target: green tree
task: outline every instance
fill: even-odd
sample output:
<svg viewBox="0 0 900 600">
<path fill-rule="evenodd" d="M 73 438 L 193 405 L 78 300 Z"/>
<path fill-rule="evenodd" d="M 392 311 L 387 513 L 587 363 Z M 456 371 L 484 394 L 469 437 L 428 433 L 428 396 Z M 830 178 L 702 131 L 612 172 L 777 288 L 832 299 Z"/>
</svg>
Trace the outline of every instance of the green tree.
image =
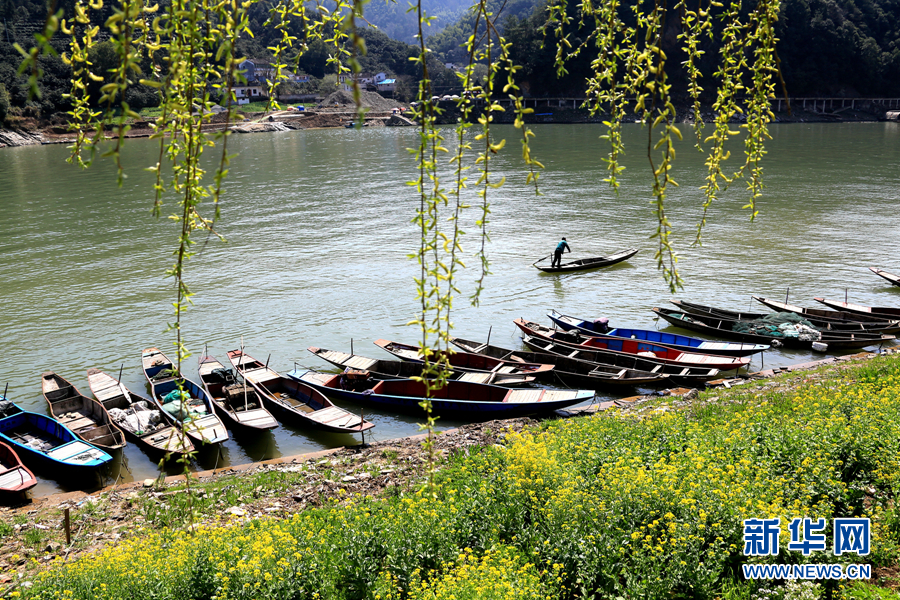
<svg viewBox="0 0 900 600">
<path fill-rule="evenodd" d="M 0 125 L 5 121 L 10 105 L 10 100 L 9 95 L 4 84 L 0 82 Z"/>
</svg>

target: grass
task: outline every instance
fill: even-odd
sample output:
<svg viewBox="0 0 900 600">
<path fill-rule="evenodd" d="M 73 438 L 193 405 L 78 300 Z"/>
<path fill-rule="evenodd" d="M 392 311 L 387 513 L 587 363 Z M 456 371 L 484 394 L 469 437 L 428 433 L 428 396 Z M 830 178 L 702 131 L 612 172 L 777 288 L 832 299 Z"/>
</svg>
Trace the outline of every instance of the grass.
<svg viewBox="0 0 900 600">
<path fill-rule="evenodd" d="M 183 491 L 173 490 L 165 507 L 148 498 L 142 508 L 153 525 L 127 541 L 40 574 L 27 594 L 32 598 L 325 598 L 337 600 L 404 598 L 727 598 L 732 599 L 879 598 L 880 588 L 858 584 L 842 589 L 835 581 L 809 585 L 743 581 L 736 576 L 744 562 L 817 563 L 838 561 L 832 554 L 787 552 L 788 528 L 782 528 L 781 552 L 777 557 L 749 558 L 742 554 L 742 520 L 759 517 L 824 517 L 865 516 L 872 519 L 872 552 L 868 557 L 842 556 L 839 561 L 894 567 L 900 555 L 900 522 L 893 508 L 900 479 L 900 359 L 880 356 L 860 367 L 801 375 L 788 379 L 705 393 L 687 411 L 656 403 L 642 415 L 627 413 L 548 422 L 536 432 L 506 435 L 506 445 L 454 454 L 442 467 L 434 490 L 387 492 L 383 498 L 358 498 L 296 513 L 287 519 L 257 519 L 227 527 L 208 525 L 192 536 L 180 528 L 187 508 Z M 194 507 L 201 512 L 252 497 L 255 489 L 288 490 L 305 474 L 271 472 L 260 478 L 203 485 Z"/>
</svg>

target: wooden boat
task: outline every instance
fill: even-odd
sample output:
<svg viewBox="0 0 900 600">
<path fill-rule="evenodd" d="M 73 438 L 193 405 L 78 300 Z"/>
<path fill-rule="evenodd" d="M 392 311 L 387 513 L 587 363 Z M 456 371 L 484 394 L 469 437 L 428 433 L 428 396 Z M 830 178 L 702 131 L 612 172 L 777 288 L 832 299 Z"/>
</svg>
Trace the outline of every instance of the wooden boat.
<svg viewBox="0 0 900 600">
<path fill-rule="evenodd" d="M 155 402 L 148 398 L 139 395 L 126 388 L 120 381 L 96 368 L 90 368 L 87 372 L 90 389 L 94 395 L 110 413 L 111 418 L 123 431 L 129 437 L 145 450 L 153 454 L 163 454 L 177 457 L 194 451 L 194 446 L 190 439 L 163 417 L 162 413 Z M 120 419 L 115 418 L 117 414 L 121 415 Z"/>
<path fill-rule="evenodd" d="M 322 359 L 340 368 L 349 368 L 368 372 L 376 379 L 388 379 L 407 378 L 421 376 L 422 370 L 421 363 L 396 360 L 379 360 L 357 355 L 310 346 L 307 350 Z M 534 376 L 519 374 L 506 374 L 494 372 L 471 372 L 455 370 L 450 370 L 448 378 L 452 380 L 465 381 L 497 385 L 504 387 L 527 386 L 537 380 Z"/>
<path fill-rule="evenodd" d="M 888 281 L 893 285 L 900 286 L 900 276 L 895 275 L 881 269 L 873 267 L 869 267 L 870 271 Z"/>
<path fill-rule="evenodd" d="M 596 337 L 604 337 L 626 339 L 633 339 L 671 348 L 685 352 L 696 352 L 712 354 L 723 356 L 747 356 L 767 350 L 771 347 L 766 344 L 759 344 L 709 340 L 658 331 L 628 328 L 617 328 L 611 329 L 604 333 L 597 331 L 597 324 L 593 321 L 584 320 L 561 314 L 554 310 L 548 314 L 550 319 L 565 331 L 574 330 L 584 335 Z"/>
<path fill-rule="evenodd" d="M 216 414 L 211 398 L 200 385 L 180 375 L 172 362 L 158 348 L 147 348 L 142 353 L 142 367 L 150 386 L 152 399 L 163 412 L 166 418 L 178 428 L 182 428 L 195 445 L 204 444 L 220 444 L 230 437 L 225 426 Z"/>
<path fill-rule="evenodd" d="M 255 389 L 241 378 L 239 383 L 232 369 L 226 369 L 224 365 L 212 356 L 207 355 L 199 358 L 199 377 L 204 388 L 211 398 L 218 414 L 230 428 L 251 431 L 263 431 L 278 427 L 278 422 L 264 406 L 262 401 Z"/>
<path fill-rule="evenodd" d="M 447 357 L 452 368 L 464 371 L 488 373 L 532 375 L 542 377 L 547 377 L 554 368 L 552 364 L 534 364 L 500 360 L 482 355 L 456 352 L 450 352 Z M 379 339 L 373 343 L 402 360 L 422 364 L 423 360 L 420 347 Z"/>
<path fill-rule="evenodd" d="M 635 248 L 629 248 L 607 256 L 581 259 L 562 263 L 558 267 L 554 267 L 546 265 L 542 266 L 538 264 L 550 259 L 552 255 L 537 261 L 532 265 L 541 271 L 549 273 L 568 272 L 592 269 L 609 266 L 626 260 L 635 255 L 640 250 Z"/>
<path fill-rule="evenodd" d="M 675 310 L 656 307 L 651 309 L 660 317 L 676 326 L 716 336 L 724 336 L 750 342 L 767 342 L 775 346 L 783 346 L 789 348 L 811 349 L 814 342 L 826 345 L 825 351 L 851 349 L 877 345 L 896 338 L 891 335 L 876 335 L 864 333 L 844 333 L 837 335 L 832 332 L 819 332 L 819 339 L 803 339 L 783 336 L 775 337 L 770 334 L 761 334 L 735 330 L 736 325 L 749 322 L 706 315 L 690 314 Z"/>
<path fill-rule="evenodd" d="M 620 353 L 612 353 L 604 350 L 578 349 L 542 338 L 527 335 L 521 339 L 526 346 L 538 352 L 550 353 L 603 365 L 642 370 L 661 375 L 667 375 L 670 381 L 675 381 L 692 385 L 698 385 L 721 376 L 720 370 L 713 368 L 673 365 L 659 362 L 658 360 L 646 358 L 636 355 Z"/>
<path fill-rule="evenodd" d="M 23 410 L 11 401 L 0 401 L 0 440 L 11 446 L 25 462 L 35 468 L 43 468 L 46 473 L 58 478 L 71 478 L 95 473 L 97 469 L 111 462 L 113 458 L 101 449 L 81 440 L 69 429 L 56 420 L 41 414 Z"/>
<path fill-rule="evenodd" d="M 900 318 L 900 308 L 890 307 L 874 307 L 846 302 L 836 301 L 815 297 L 814 300 L 837 310 L 841 310 L 860 315 L 866 315 L 882 319 L 896 319 Z"/>
<path fill-rule="evenodd" d="M 610 387 L 633 386 L 651 386 L 668 384 L 668 375 L 609 365 L 603 365 L 565 356 L 548 353 L 512 350 L 459 338 L 451 338 L 451 343 L 465 351 L 507 360 L 555 364 L 554 378 L 566 386 L 586 387 L 592 389 L 602 389 Z"/>
<path fill-rule="evenodd" d="M 234 350 L 227 353 L 231 364 L 258 392 L 269 409 L 301 424 L 318 429 L 340 433 L 359 433 L 374 428 L 374 424 L 337 406 L 326 396 L 315 389 L 291 378 L 283 376 L 240 350 Z"/>
<path fill-rule="evenodd" d="M 859 322 L 833 321 L 809 316 L 804 319 L 813 327 L 821 331 L 841 335 L 849 333 L 858 332 L 874 335 L 885 334 L 891 334 L 900 332 L 900 321 L 890 321 L 863 323 Z M 719 319 L 724 319 L 740 321 L 754 321 L 768 317 L 773 313 L 762 313 L 734 311 L 712 307 L 685 301 L 672 300 L 671 303 L 687 314 L 713 317 Z"/>
<path fill-rule="evenodd" d="M 774 300 L 763 298 L 756 296 L 751 297 L 777 312 L 788 312 L 800 315 L 808 320 L 811 319 L 815 320 L 822 319 L 832 322 L 869 323 L 877 323 L 881 324 L 885 322 L 884 318 L 876 316 L 863 314 L 857 314 L 843 310 L 830 310 L 810 308 L 805 308 Z"/>
<path fill-rule="evenodd" d="M 515 389 L 468 382 L 449 381 L 445 387 L 432 392 L 432 413 L 439 416 L 470 421 L 481 421 L 545 413 L 592 400 L 595 392 L 587 390 Z M 344 374 L 337 375 L 310 371 L 303 373 L 292 371 L 289 376 L 332 396 L 385 410 L 392 410 L 424 415 L 424 410 L 420 405 L 426 394 L 424 383 L 408 379 L 386 380 L 364 379 L 350 379 Z"/>
<path fill-rule="evenodd" d="M 586 336 L 574 331 L 558 331 L 520 318 L 513 321 L 526 335 L 555 342 L 576 350 L 583 349 L 608 353 L 634 355 L 654 360 L 662 364 L 710 368 L 722 371 L 739 369 L 749 364 L 750 359 L 746 357 L 734 357 L 686 352 L 637 340 L 618 338 L 603 338 Z"/>
<path fill-rule="evenodd" d="M 99 402 L 80 393 L 78 389 L 62 377 L 52 372 L 44 372 L 42 376 L 42 393 L 48 404 L 50 414 L 62 424 L 70 429 L 80 438 L 88 443 L 108 451 L 121 449 L 126 443 L 124 433 L 110 418 L 106 408 Z"/>
<path fill-rule="evenodd" d="M 37 480 L 33 474 L 22 462 L 18 455 L 12 447 L 6 443 L 0 442 L 0 495 L 12 496 L 23 493 L 32 488 L 37 484 Z"/>
</svg>

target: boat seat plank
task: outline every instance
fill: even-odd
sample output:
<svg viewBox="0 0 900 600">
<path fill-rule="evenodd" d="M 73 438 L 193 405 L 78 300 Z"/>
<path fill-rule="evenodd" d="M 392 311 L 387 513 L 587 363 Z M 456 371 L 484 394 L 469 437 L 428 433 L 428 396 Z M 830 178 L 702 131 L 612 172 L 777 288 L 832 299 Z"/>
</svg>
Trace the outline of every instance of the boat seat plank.
<svg viewBox="0 0 900 600">
<path fill-rule="evenodd" d="M 249 425 L 263 426 L 274 422 L 274 419 L 266 409 L 253 409 L 255 410 L 242 411 L 236 412 L 237 420 L 241 423 Z"/>
<path fill-rule="evenodd" d="M 505 402 L 510 403 L 532 403 L 541 401 L 541 397 L 545 392 L 545 390 L 535 389 L 537 390 L 516 390 L 509 393 L 506 398 Z"/>
<path fill-rule="evenodd" d="M 360 417 L 352 414 L 336 406 L 331 406 L 322 410 L 316 411 L 309 415 L 312 420 L 324 424 L 346 427 L 359 425 L 360 421 Z"/>
<path fill-rule="evenodd" d="M 350 367 L 361 370 L 368 370 L 378 362 L 377 360 L 369 358 L 357 356 L 353 356 L 350 360 L 346 360 L 343 364 Z"/>
<path fill-rule="evenodd" d="M 0 490 L 15 488 L 32 479 L 24 468 L 20 467 L 17 467 L 0 474 Z"/>
</svg>

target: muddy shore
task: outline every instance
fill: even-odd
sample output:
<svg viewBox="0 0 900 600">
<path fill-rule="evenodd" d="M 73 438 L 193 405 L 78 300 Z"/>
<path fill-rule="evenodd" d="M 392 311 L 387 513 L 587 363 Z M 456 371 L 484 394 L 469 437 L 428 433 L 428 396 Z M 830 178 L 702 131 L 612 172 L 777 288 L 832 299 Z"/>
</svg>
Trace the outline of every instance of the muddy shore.
<svg viewBox="0 0 900 600">
<path fill-rule="evenodd" d="M 209 132 L 219 131 L 230 125 L 237 133 L 256 133 L 291 130 L 344 127 L 356 120 L 357 114 L 354 107 L 342 105 L 299 112 L 281 111 L 269 114 L 238 114 L 229 124 L 224 122 L 224 114 L 215 115 L 203 128 Z M 789 113 L 783 105 L 781 111 L 775 113 L 774 123 L 867 122 L 885 120 L 886 112 L 882 107 L 871 102 L 860 102 L 859 106 L 832 111 L 819 111 L 796 104 Z M 11 130 L 0 129 L 0 148 L 27 145 L 72 143 L 75 135 L 64 125 L 44 123 L 35 119 L 23 120 L 17 129 Z M 586 109 L 541 105 L 538 98 L 538 105 L 526 119 L 528 124 L 553 123 L 567 124 L 578 123 L 601 123 L 609 119 L 609 115 L 591 115 Z M 378 127 L 394 125 L 412 125 L 391 118 L 390 112 L 370 110 L 365 119 L 366 127 Z M 129 138 L 148 137 L 154 132 L 149 121 L 135 121 L 125 136 Z M 454 124 L 459 116 L 454 101 L 443 101 L 440 106 L 444 111 L 438 121 L 444 124 Z M 693 123 L 693 110 L 686 106 L 678 106 L 679 122 Z M 494 121 L 498 123 L 512 123 L 515 117 L 512 110 L 494 114 Z M 715 118 L 711 107 L 703 107 L 702 117 L 707 124 Z"/>
</svg>

